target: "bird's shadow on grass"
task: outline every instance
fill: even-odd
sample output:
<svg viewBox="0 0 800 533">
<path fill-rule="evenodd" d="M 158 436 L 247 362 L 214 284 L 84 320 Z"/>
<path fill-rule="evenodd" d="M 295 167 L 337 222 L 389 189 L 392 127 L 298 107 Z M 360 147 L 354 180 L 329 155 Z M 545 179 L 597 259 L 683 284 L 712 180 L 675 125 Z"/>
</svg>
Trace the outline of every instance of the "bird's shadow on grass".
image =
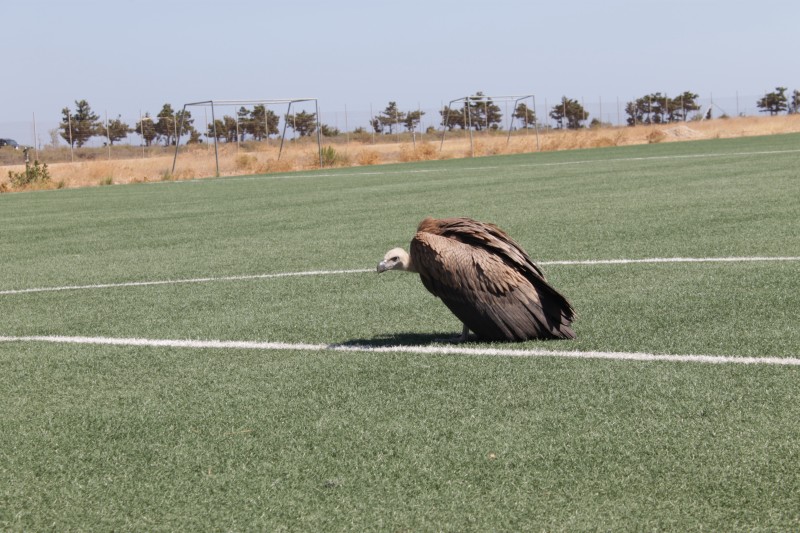
<svg viewBox="0 0 800 533">
<path fill-rule="evenodd" d="M 493 341 L 481 340 L 471 331 L 467 340 L 463 342 L 459 342 L 460 333 L 452 331 L 423 333 L 415 332 L 403 332 L 377 335 L 370 338 L 355 338 L 336 343 L 337 346 L 348 347 L 391 347 L 436 345 L 455 346 L 491 346 L 514 345 L 520 343 L 511 341 Z M 546 344 L 550 347 L 564 343 L 571 343 L 575 340 L 540 339 L 526 342 L 542 346 Z"/>
<path fill-rule="evenodd" d="M 446 343 L 458 337 L 458 333 L 451 331 L 446 332 L 426 333 L 418 333 L 406 332 L 378 335 L 371 338 L 365 338 L 351 339 L 338 343 L 342 346 L 370 346 L 381 347 L 404 346 L 414 346 Z M 466 343 L 476 342 L 478 339 L 471 334 Z"/>
</svg>

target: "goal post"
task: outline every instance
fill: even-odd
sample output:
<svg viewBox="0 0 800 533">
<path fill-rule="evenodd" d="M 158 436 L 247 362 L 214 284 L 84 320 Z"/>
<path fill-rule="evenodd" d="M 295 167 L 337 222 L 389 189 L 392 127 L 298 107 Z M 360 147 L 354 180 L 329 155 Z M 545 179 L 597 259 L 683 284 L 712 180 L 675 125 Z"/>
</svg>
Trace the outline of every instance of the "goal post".
<svg viewBox="0 0 800 533">
<path fill-rule="evenodd" d="M 462 97 L 451 100 L 446 108 L 451 111 L 455 103 L 463 103 L 465 115 L 465 128 L 469 130 L 471 156 L 474 157 L 474 150 L 471 113 L 469 103 L 476 102 L 492 103 L 501 102 L 513 102 L 513 109 L 509 124 L 507 140 L 507 146 L 510 141 L 514 117 L 513 114 L 520 103 L 524 103 L 527 99 L 531 101 L 531 106 L 529 109 L 535 113 L 535 95 L 531 94 L 523 95 L 504 95 L 500 96 L 484 95 L 479 94 L 471 96 Z M 440 148 L 440 152 L 443 148 L 444 142 L 448 126 L 448 117 L 443 119 L 442 134 Z M 540 146 L 538 125 L 538 121 L 534 119 L 534 126 L 536 137 L 537 151 L 540 151 Z M 528 130 L 528 122 L 526 119 L 525 124 L 525 129 Z"/>
<path fill-rule="evenodd" d="M 183 134 L 186 111 L 188 107 L 211 107 L 211 125 L 213 129 L 215 162 L 216 166 L 216 177 L 220 176 L 219 164 L 218 135 L 216 129 L 215 107 L 232 106 L 263 105 L 266 110 L 269 106 L 286 105 L 286 117 L 290 114 L 293 105 L 306 102 L 313 102 L 315 110 L 315 125 L 320 169 L 323 165 L 320 120 L 318 98 L 306 98 L 265 99 L 245 100 L 208 100 L 188 103 L 184 104 L 179 127 L 176 134 L 175 151 L 172 168 L 172 174 L 174 174 L 180 145 L 180 139 Z M 283 148 L 287 124 L 285 116 L 282 131 L 278 159 L 280 160 Z"/>
</svg>

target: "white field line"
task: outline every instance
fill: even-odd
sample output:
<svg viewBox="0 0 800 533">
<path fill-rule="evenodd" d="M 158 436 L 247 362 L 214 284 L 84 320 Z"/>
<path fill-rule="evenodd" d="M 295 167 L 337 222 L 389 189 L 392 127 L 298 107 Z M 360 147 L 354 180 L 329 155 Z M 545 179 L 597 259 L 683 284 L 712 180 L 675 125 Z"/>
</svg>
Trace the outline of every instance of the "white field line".
<svg viewBox="0 0 800 533">
<path fill-rule="evenodd" d="M 0 295 L 9 295 L 29 293 L 66 291 L 100 289 L 127 287 L 138 287 L 160 285 L 203 283 L 226 281 L 237 281 L 291 277 L 315 276 L 345 274 L 372 272 L 375 269 L 358 269 L 354 270 L 322 270 L 264 274 L 211 277 L 165 280 L 111 283 L 86 285 L 60 286 L 4 290 L 0 291 Z"/>
<path fill-rule="evenodd" d="M 585 260 L 574 260 L 546 261 L 538 262 L 539 265 L 608 265 L 633 264 L 664 263 L 698 263 L 757 262 L 768 262 L 772 261 L 783 262 L 800 261 L 800 256 L 744 256 L 742 257 L 700 257 L 696 258 L 688 257 L 655 258 L 625 259 Z"/>
<path fill-rule="evenodd" d="M 628 352 L 588 351 L 533 349 L 476 348 L 460 346 L 381 346 L 244 341 L 198 340 L 93 337 L 69 336 L 0 336 L 0 342 L 34 342 L 64 344 L 178 348 L 197 349 L 240 349 L 270 351 L 274 350 L 347 352 L 368 353 L 396 353 L 434 355 L 451 355 L 505 357 L 549 357 L 583 359 L 596 359 L 652 362 L 659 361 L 689 363 L 767 365 L 800 366 L 800 357 L 744 357 L 721 355 L 683 355 Z"/>
<path fill-rule="evenodd" d="M 797 154 L 800 150 L 757 151 L 732 153 L 710 153 L 656 156 L 602 159 L 575 160 L 571 161 L 522 163 L 510 165 L 493 165 L 466 167 L 460 171 L 481 171 L 520 168 L 553 167 L 575 165 L 670 160 L 739 157 L 770 155 Z M 450 169 L 439 168 L 421 169 L 348 171 L 334 172 L 317 171 L 310 173 L 301 173 L 269 174 L 253 176 L 229 176 L 216 179 L 202 178 L 198 179 L 158 182 L 152 182 L 152 184 L 220 183 L 272 179 L 280 180 L 285 179 L 345 177 L 402 175 L 450 172 Z"/>
<path fill-rule="evenodd" d="M 352 269 L 348 270 L 321 270 L 265 274 L 243 275 L 181 279 L 126 282 L 82 285 L 60 286 L 0 290 L 0 296 L 31 293 L 69 291 L 164 285 L 219 282 L 224 281 L 239 281 L 293 277 L 336 275 L 375 272 L 375 269 Z M 586 266 L 603 265 L 646 264 L 671 263 L 707 263 L 762 262 L 777 262 L 800 261 L 800 256 L 768 257 L 713 257 L 699 258 L 683 257 L 661 258 L 621 259 L 542 261 L 536 263 L 545 266 L 557 265 L 568 266 L 584 265 Z"/>
</svg>

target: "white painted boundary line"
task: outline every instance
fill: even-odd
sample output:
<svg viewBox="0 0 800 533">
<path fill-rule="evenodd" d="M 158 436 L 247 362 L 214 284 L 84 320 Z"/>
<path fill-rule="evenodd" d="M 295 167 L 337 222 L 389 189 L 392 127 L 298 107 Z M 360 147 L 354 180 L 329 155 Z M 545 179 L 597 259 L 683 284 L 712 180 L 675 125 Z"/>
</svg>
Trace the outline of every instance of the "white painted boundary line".
<svg viewBox="0 0 800 533">
<path fill-rule="evenodd" d="M 547 261 L 538 262 L 539 265 L 609 265 L 630 264 L 675 263 L 714 263 L 719 262 L 723 263 L 730 262 L 767 262 L 772 261 L 783 262 L 800 261 L 800 256 L 766 257 L 768 256 L 754 256 L 752 257 L 714 257 L 698 258 L 684 257 L 662 258 L 622 259 L 592 260 L 575 260 Z"/>
<path fill-rule="evenodd" d="M 551 167 L 575 165 L 666 160 L 717 158 L 727 158 L 771 155 L 798 154 L 800 150 L 790 150 L 759 151 L 726 153 L 708 153 L 637 157 L 625 157 L 605 159 L 594 159 L 553 162 L 540 162 L 524 163 L 509 165 L 493 165 L 466 167 L 459 170 L 466 171 L 480 171 L 519 168 Z M 251 176 L 228 176 L 215 179 L 203 178 L 191 180 L 185 180 L 158 182 L 150 182 L 154 184 L 220 183 L 228 183 L 238 181 L 249 181 L 271 179 L 278 180 L 308 178 L 363 177 L 422 174 L 450 172 L 450 169 L 432 168 L 425 169 L 381 170 L 354 171 L 301 173 L 271 174 Z"/>
<path fill-rule="evenodd" d="M 197 283 L 205 283 L 225 281 L 239 281 L 293 277 L 336 275 L 375 272 L 375 269 L 351 269 L 349 270 L 321 270 L 265 274 L 193 278 L 185 279 L 161 280 L 82 285 L 45 287 L 18 289 L 0 290 L 0 296 L 33 293 L 133 287 Z M 676 263 L 712 263 L 719 262 L 723 263 L 746 262 L 783 262 L 800 261 L 800 256 L 770 257 L 759 257 L 738 257 L 694 258 L 685 257 L 663 258 L 585 260 L 542 261 L 536 263 L 545 266 L 555 265 L 566 266 L 579 266 L 639 264 Z"/>
<path fill-rule="evenodd" d="M 398 353 L 432 355 L 452 355 L 506 357 L 549 357 L 583 359 L 596 359 L 652 362 L 659 361 L 693 363 L 800 366 L 800 357 L 741 357 L 721 355 L 680 355 L 625 352 L 585 351 L 530 349 L 474 348 L 459 346 L 382 346 L 241 341 L 201 340 L 182 340 L 160 339 L 53 336 L 0 336 L 0 342 L 35 342 L 64 344 L 178 348 L 197 349 L 240 349 L 269 351 L 274 350 L 350 352 L 361 353 Z"/>
<path fill-rule="evenodd" d="M 238 281 L 292 277 L 316 276 L 373 272 L 373 269 L 357 269 L 355 270 L 322 270 L 265 274 L 196 278 L 182 279 L 127 282 L 87 285 L 63 286 L 5 290 L 0 291 L 0 295 L 9 295 L 29 293 L 67 291 L 114 288 L 127 287 L 138 287 L 160 285 L 218 282 L 223 281 Z"/>
</svg>

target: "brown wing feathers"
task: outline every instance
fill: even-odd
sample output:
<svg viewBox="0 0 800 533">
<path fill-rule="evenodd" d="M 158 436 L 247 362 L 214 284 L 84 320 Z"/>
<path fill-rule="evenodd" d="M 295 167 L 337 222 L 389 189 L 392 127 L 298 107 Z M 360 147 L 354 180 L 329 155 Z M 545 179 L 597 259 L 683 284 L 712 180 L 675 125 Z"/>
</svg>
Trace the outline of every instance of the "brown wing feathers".
<svg viewBox="0 0 800 533">
<path fill-rule="evenodd" d="M 421 222 L 410 247 L 412 259 L 424 285 L 430 292 L 439 297 L 458 318 L 480 337 L 489 340 L 524 340 L 536 338 L 575 338 L 570 324 L 574 318 L 574 312 L 568 301 L 546 281 L 544 275 L 517 243 L 498 227 L 464 218 L 440 219 L 427 218 Z"/>
</svg>

